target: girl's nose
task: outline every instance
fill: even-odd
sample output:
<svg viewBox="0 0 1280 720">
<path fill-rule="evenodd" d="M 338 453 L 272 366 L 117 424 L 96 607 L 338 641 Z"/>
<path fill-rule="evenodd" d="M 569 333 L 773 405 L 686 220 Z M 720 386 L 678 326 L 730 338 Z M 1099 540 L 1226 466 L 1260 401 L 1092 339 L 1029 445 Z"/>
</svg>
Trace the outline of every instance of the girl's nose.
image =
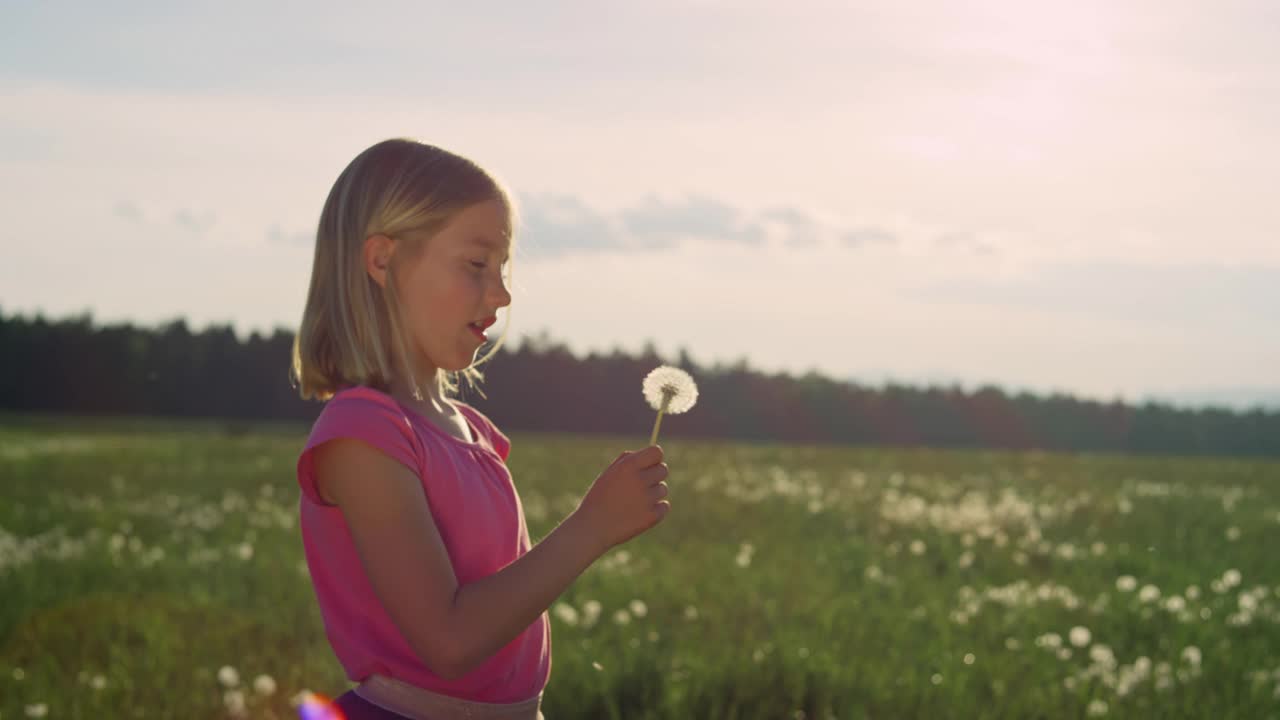
<svg viewBox="0 0 1280 720">
<path fill-rule="evenodd" d="M 503 279 L 489 285 L 489 294 L 493 303 L 497 307 L 505 307 L 511 304 L 512 297 Z"/>
</svg>

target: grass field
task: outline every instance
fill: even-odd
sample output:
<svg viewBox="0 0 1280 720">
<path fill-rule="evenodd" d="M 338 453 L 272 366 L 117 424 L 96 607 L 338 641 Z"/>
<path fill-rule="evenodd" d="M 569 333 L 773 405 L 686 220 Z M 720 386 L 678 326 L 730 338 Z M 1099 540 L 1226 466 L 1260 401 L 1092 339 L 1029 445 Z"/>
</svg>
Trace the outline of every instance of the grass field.
<svg viewBox="0 0 1280 720">
<path fill-rule="evenodd" d="M 676 421 L 663 429 L 674 511 L 660 527 L 603 557 L 552 608 L 554 668 L 543 706 L 547 719 L 592 718 L 1280 718 L 1280 462 L 824 448 L 682 442 Z M 0 421 L 0 718 L 293 718 L 302 691 L 338 695 L 348 686 L 328 648 L 302 558 L 293 467 L 306 427 L 133 420 L 78 420 L 7 416 Z M 511 466 L 535 541 L 553 527 L 618 450 L 642 446 L 647 439 L 514 435 Z"/>
</svg>

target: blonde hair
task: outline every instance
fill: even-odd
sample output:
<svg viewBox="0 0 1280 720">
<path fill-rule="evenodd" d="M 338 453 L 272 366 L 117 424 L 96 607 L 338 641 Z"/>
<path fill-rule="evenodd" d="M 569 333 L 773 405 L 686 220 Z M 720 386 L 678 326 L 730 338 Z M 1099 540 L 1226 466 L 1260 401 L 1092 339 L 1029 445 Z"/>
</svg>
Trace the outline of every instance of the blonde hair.
<svg viewBox="0 0 1280 720">
<path fill-rule="evenodd" d="M 416 398 L 422 398 L 420 382 L 414 375 L 396 294 L 395 271 L 401 252 L 414 257 L 429 239 L 463 209 L 482 202 L 496 200 L 505 208 L 513 237 L 517 211 L 508 193 L 497 179 L 469 159 L 412 139 L 396 138 L 377 143 L 357 155 L 338 176 L 324 204 L 317 229 L 314 259 L 305 309 L 293 347 L 291 378 L 303 399 L 327 400 L 346 385 L 367 385 L 389 393 L 397 359 Z M 382 287 L 367 273 L 363 257 L 364 240 L 377 233 L 398 239 L 386 282 Z M 506 337 L 506 330 L 486 355 L 457 373 L 438 369 L 433 380 L 442 395 L 458 392 L 461 379 L 478 391 L 484 376 L 476 367 L 492 358 Z"/>
</svg>

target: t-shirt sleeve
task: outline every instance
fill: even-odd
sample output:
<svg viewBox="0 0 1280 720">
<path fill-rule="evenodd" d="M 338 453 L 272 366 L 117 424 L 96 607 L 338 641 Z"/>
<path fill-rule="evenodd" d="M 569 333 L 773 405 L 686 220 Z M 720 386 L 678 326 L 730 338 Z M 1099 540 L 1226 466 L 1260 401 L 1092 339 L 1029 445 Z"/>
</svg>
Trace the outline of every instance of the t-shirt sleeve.
<svg viewBox="0 0 1280 720">
<path fill-rule="evenodd" d="M 297 472 L 300 489 L 304 496 L 316 504 L 327 505 L 318 492 L 312 459 L 314 449 L 325 442 L 340 438 L 353 438 L 363 441 L 403 464 L 416 473 L 420 472 L 420 453 L 414 432 L 405 414 L 394 402 L 371 393 L 339 393 L 328 401 L 316 420 L 298 463 Z"/>
</svg>

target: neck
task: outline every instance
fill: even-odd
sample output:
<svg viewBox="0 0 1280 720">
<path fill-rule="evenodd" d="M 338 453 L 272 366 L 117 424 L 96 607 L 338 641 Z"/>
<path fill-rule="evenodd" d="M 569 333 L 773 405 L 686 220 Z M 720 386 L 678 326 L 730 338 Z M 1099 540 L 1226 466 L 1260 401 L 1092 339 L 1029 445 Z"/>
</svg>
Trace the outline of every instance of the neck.
<svg viewBox="0 0 1280 720">
<path fill-rule="evenodd" d="M 391 384 L 390 390 L 392 396 L 402 403 L 412 407 L 428 409 L 437 413 L 444 414 L 452 409 L 443 395 L 434 374 L 418 375 L 421 399 L 415 398 L 411 387 L 406 379 L 398 377 Z"/>
</svg>

